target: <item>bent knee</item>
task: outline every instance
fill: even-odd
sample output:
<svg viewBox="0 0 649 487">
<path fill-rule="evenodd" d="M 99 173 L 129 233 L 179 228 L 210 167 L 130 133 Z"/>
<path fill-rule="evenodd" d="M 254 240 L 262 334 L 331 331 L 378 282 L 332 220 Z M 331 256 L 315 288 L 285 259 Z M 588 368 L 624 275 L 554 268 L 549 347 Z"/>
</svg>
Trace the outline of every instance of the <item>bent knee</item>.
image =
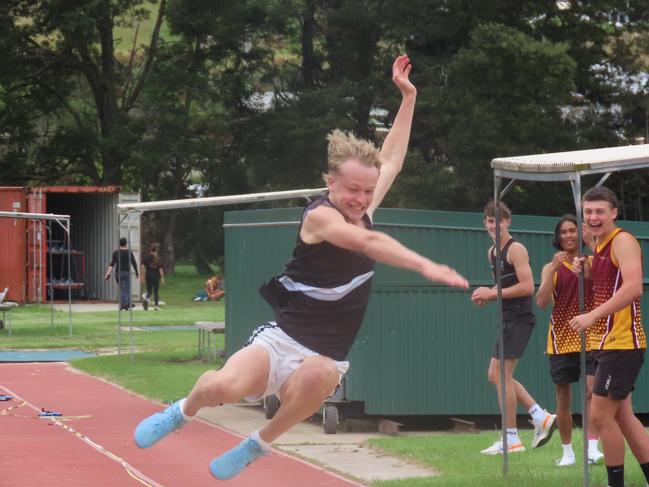
<svg viewBox="0 0 649 487">
<path fill-rule="evenodd" d="M 243 380 L 232 373 L 221 371 L 216 371 L 207 380 L 202 391 L 205 396 L 213 398 L 221 398 L 220 402 L 229 402 L 239 400 L 240 398 L 253 393 L 262 386 L 250 381 Z"/>
<path fill-rule="evenodd" d="M 331 363 L 324 362 L 305 364 L 299 369 L 296 379 L 299 387 L 305 392 L 317 393 L 326 397 L 333 391 L 340 381 L 340 377 L 338 369 L 333 362 Z"/>
<path fill-rule="evenodd" d="M 591 419 L 595 427 L 599 430 L 603 429 L 610 423 L 614 423 L 616 418 L 605 415 L 600 412 L 595 410 L 591 414 Z"/>
</svg>

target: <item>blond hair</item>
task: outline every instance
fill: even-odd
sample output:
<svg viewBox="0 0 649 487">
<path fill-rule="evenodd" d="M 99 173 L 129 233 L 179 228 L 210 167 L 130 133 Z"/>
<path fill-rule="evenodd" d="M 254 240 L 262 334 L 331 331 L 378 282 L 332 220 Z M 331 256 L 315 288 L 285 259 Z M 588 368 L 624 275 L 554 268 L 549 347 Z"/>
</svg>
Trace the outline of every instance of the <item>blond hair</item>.
<svg viewBox="0 0 649 487">
<path fill-rule="evenodd" d="M 355 160 L 367 167 L 374 167 L 380 170 L 381 164 L 379 149 L 372 143 L 366 140 L 356 138 L 352 133 L 335 129 L 327 136 L 328 144 L 328 162 L 327 173 L 323 174 L 325 181 L 327 176 L 332 175 L 338 172 L 341 165 L 351 159 Z"/>
</svg>

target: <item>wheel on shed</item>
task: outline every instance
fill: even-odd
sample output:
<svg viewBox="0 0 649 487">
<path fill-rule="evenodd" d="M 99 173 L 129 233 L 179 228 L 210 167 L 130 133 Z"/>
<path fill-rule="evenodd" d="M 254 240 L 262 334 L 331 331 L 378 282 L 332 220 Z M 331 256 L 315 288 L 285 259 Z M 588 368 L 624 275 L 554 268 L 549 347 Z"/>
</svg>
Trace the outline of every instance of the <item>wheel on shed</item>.
<svg viewBox="0 0 649 487">
<path fill-rule="evenodd" d="M 264 397 L 264 411 L 266 419 L 272 419 L 276 413 L 280 406 L 280 401 L 276 395 L 272 395 Z"/>
<path fill-rule="evenodd" d="M 339 416 L 338 408 L 334 405 L 325 405 L 323 413 L 323 418 L 324 434 L 336 434 Z"/>
</svg>

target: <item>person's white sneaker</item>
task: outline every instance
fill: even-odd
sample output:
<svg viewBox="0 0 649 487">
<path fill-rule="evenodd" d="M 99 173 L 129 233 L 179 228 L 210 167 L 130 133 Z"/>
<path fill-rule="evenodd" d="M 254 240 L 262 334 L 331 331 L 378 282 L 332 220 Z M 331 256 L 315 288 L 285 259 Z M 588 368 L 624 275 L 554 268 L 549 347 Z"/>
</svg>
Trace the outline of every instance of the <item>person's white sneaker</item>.
<svg viewBox="0 0 649 487">
<path fill-rule="evenodd" d="M 593 451 L 589 451 L 588 454 L 588 464 L 591 465 L 596 465 L 603 464 L 604 462 L 604 455 L 599 450 L 595 450 Z"/>
<path fill-rule="evenodd" d="M 480 453 L 486 455 L 498 455 L 503 453 L 503 444 L 502 440 L 498 440 L 489 447 L 481 451 Z M 525 448 L 522 443 L 517 443 L 512 445 L 508 445 L 508 453 L 517 453 L 524 452 Z"/>
<path fill-rule="evenodd" d="M 545 418 L 537 423 L 534 423 L 535 428 L 534 433 L 534 437 L 531 444 L 531 448 L 537 448 L 542 446 L 550 440 L 553 433 L 557 426 L 556 423 L 556 415 L 547 413 Z"/>
<path fill-rule="evenodd" d="M 573 455 L 564 455 L 561 459 L 557 459 L 556 461 L 556 465 L 561 467 L 564 466 L 574 465 L 576 462 L 575 456 Z"/>
</svg>

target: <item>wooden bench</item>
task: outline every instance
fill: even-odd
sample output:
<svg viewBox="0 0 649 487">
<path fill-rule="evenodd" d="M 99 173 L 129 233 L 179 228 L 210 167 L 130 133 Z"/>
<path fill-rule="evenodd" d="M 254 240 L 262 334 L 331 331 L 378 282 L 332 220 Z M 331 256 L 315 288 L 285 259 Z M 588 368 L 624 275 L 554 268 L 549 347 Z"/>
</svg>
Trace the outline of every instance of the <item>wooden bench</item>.
<svg viewBox="0 0 649 487">
<path fill-rule="evenodd" d="M 204 361 L 216 360 L 217 357 L 224 355 L 224 350 L 218 348 L 216 338 L 214 340 L 214 347 L 212 347 L 212 334 L 225 332 L 225 323 L 221 322 L 203 321 L 199 321 L 194 323 L 198 331 L 198 356 Z"/>
</svg>

